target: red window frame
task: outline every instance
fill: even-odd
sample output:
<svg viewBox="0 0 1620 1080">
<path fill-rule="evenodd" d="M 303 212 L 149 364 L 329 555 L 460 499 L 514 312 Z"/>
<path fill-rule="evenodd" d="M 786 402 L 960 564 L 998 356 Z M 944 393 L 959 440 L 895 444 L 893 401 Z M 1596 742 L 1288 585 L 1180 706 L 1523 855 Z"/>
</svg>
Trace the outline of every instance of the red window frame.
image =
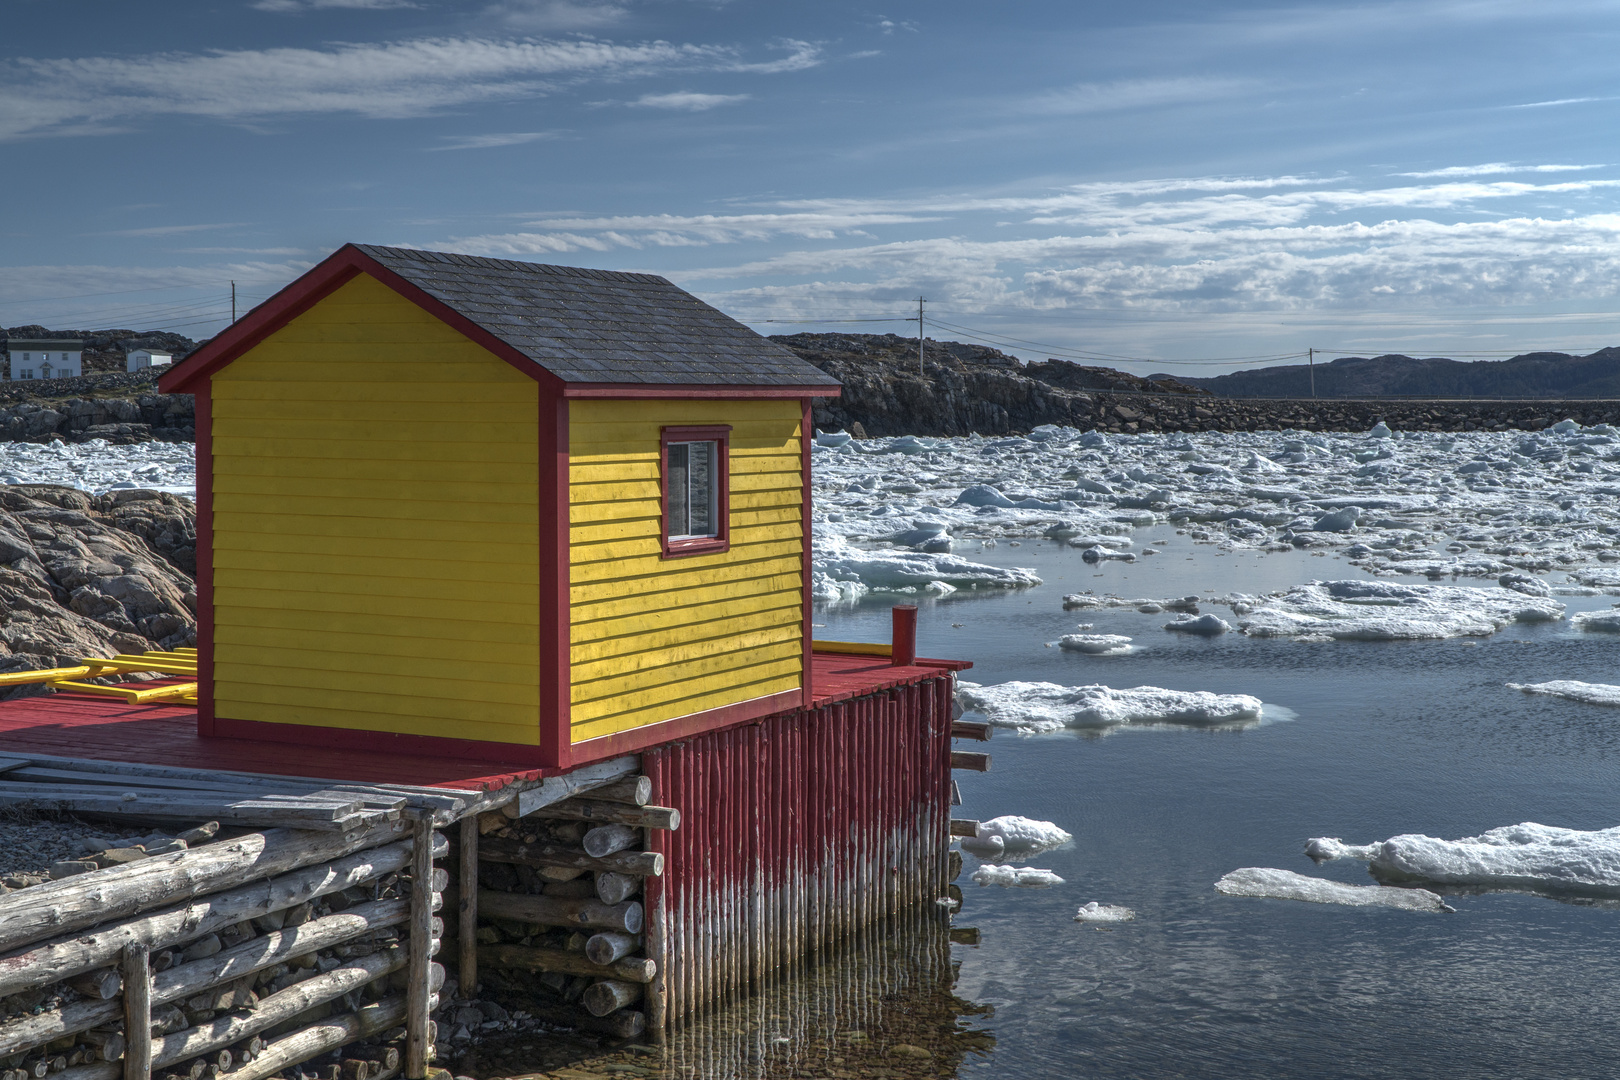
<svg viewBox="0 0 1620 1080">
<path fill-rule="evenodd" d="M 659 469 L 661 509 L 660 516 L 660 536 L 663 558 L 669 558 L 718 553 L 729 551 L 729 441 L 731 429 L 729 425 L 666 426 L 661 429 Z M 717 532 L 714 537 L 670 538 L 669 447 L 671 443 L 698 442 L 713 442 L 717 444 L 715 487 L 716 497 Z"/>
</svg>

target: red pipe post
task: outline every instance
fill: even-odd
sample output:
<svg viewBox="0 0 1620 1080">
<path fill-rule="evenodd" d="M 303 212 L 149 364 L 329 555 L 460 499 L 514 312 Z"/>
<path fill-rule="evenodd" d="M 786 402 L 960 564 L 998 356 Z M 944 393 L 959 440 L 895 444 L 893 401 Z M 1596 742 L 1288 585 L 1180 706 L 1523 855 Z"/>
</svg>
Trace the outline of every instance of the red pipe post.
<svg viewBox="0 0 1620 1080">
<path fill-rule="evenodd" d="M 916 636 L 918 609 L 915 605 L 895 605 L 892 610 L 893 627 L 892 632 L 892 665 L 897 666 L 912 666 L 916 659 Z"/>
</svg>

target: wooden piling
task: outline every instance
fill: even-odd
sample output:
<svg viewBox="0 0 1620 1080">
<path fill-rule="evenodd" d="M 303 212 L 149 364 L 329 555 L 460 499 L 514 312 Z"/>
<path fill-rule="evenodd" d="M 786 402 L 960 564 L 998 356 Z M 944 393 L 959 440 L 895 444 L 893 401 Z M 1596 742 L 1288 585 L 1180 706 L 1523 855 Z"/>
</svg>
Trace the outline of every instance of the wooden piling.
<svg viewBox="0 0 1620 1080">
<path fill-rule="evenodd" d="M 429 967 L 432 946 L 433 864 L 433 820 L 430 814 L 419 814 L 412 822 L 412 881 L 409 932 L 408 980 L 405 996 L 406 1053 L 404 1070 L 407 1080 L 425 1080 L 432 1045 L 429 1030 L 431 1018 Z"/>
<path fill-rule="evenodd" d="M 464 995 L 470 997 L 475 994 L 478 986 L 477 917 L 477 883 L 480 838 L 477 816 L 469 815 L 460 822 L 459 847 L 459 878 L 461 885 L 458 894 L 459 919 L 458 924 L 458 979 Z"/>
<path fill-rule="evenodd" d="M 121 965 L 124 991 L 123 1006 L 125 1037 L 123 1080 L 150 1080 L 152 1060 L 150 947 L 144 943 L 136 942 L 125 946 Z"/>
</svg>

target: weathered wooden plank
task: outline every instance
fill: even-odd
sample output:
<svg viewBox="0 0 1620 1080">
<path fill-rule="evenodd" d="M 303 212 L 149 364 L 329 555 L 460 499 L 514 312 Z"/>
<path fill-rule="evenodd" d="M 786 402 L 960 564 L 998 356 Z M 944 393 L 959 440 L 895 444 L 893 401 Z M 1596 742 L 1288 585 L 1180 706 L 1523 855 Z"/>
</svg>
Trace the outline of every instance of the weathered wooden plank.
<svg viewBox="0 0 1620 1080">
<path fill-rule="evenodd" d="M 635 901 L 606 906 L 594 898 L 570 899 L 479 890 L 479 908 L 487 917 L 506 918 L 542 925 L 603 928 L 634 934 L 642 931 L 643 907 Z"/>
<path fill-rule="evenodd" d="M 557 867 L 590 871 L 621 873 L 642 876 L 660 876 L 664 868 L 664 857 L 660 852 L 616 851 L 599 857 L 590 855 L 581 848 L 547 842 L 527 843 L 484 836 L 481 840 L 480 857 L 483 861 L 542 867 Z"/>
<path fill-rule="evenodd" d="M 623 803 L 581 798 L 576 798 L 555 804 L 535 812 L 537 817 L 582 820 L 608 824 L 618 824 L 636 828 L 679 829 L 681 817 L 680 811 L 674 808 L 642 805 L 638 806 Z"/>
<path fill-rule="evenodd" d="M 12 949 L 98 923 L 127 917 L 155 904 L 217 891 L 313 864 L 326 862 L 393 838 L 393 824 L 385 823 L 356 830 L 315 835 L 302 831 L 271 829 L 185 851 L 152 857 L 133 864 L 112 867 L 14 892 L 0 908 L 0 949 Z"/>
<path fill-rule="evenodd" d="M 122 1008 L 125 1036 L 125 1054 L 122 1080 L 150 1080 L 152 1067 L 151 992 L 150 949 L 145 943 L 135 942 L 124 947 L 121 967 L 125 989 Z"/>
<path fill-rule="evenodd" d="M 521 792 L 516 801 L 516 816 L 523 817 L 543 808 L 599 787 L 604 786 L 640 770 L 640 757 L 635 755 L 627 755 L 606 761 L 590 764 L 559 776 L 546 778 L 537 785 Z"/>
<path fill-rule="evenodd" d="M 433 867 L 433 821 L 429 815 L 421 815 L 412 824 L 412 883 L 409 920 L 409 966 L 406 993 L 406 1026 L 405 1075 L 413 1080 L 419 1080 L 426 1075 L 432 1043 L 429 1027 L 431 1020 L 429 966 L 433 940 L 432 916 L 434 896 Z"/>
<path fill-rule="evenodd" d="M 318 865 L 295 870 L 238 888 L 232 888 L 82 934 L 76 933 L 0 958 L 0 998 L 30 986 L 49 983 L 114 962 L 128 944 L 143 943 L 154 949 L 167 949 L 241 921 L 293 906 L 399 871 L 409 864 L 411 840 L 369 847 Z M 153 890 L 154 896 L 169 897 L 161 882 Z M 5 907 L 9 908 L 23 894 L 13 894 Z M 173 856 L 158 856 L 134 866 Z"/>
<path fill-rule="evenodd" d="M 498 968 L 532 971 L 546 971 L 608 979 L 615 979 L 644 984 L 653 980 L 656 970 L 654 962 L 643 957 L 624 958 L 602 965 L 593 962 L 585 954 L 556 949 L 507 944 L 478 947 L 479 962 Z"/>
</svg>

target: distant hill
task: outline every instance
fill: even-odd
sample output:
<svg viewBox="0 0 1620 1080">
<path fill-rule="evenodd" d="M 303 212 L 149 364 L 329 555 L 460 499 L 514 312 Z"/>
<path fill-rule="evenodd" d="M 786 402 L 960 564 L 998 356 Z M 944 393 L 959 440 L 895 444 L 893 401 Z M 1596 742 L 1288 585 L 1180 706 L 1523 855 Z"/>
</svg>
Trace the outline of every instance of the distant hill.
<svg viewBox="0 0 1620 1080">
<path fill-rule="evenodd" d="M 1314 365 L 1315 393 L 1318 398 L 1386 397 L 1553 399 L 1620 398 L 1620 348 L 1608 347 L 1584 357 L 1554 352 L 1527 353 L 1502 361 L 1461 362 L 1443 358 L 1417 358 L 1401 355 L 1341 358 Z M 1291 365 L 1241 371 L 1208 378 L 1177 376 L 1181 382 L 1201 387 L 1222 398 L 1310 398 L 1312 377 L 1308 365 Z M 1148 378 L 1159 381 L 1170 376 L 1153 375 Z"/>
</svg>

